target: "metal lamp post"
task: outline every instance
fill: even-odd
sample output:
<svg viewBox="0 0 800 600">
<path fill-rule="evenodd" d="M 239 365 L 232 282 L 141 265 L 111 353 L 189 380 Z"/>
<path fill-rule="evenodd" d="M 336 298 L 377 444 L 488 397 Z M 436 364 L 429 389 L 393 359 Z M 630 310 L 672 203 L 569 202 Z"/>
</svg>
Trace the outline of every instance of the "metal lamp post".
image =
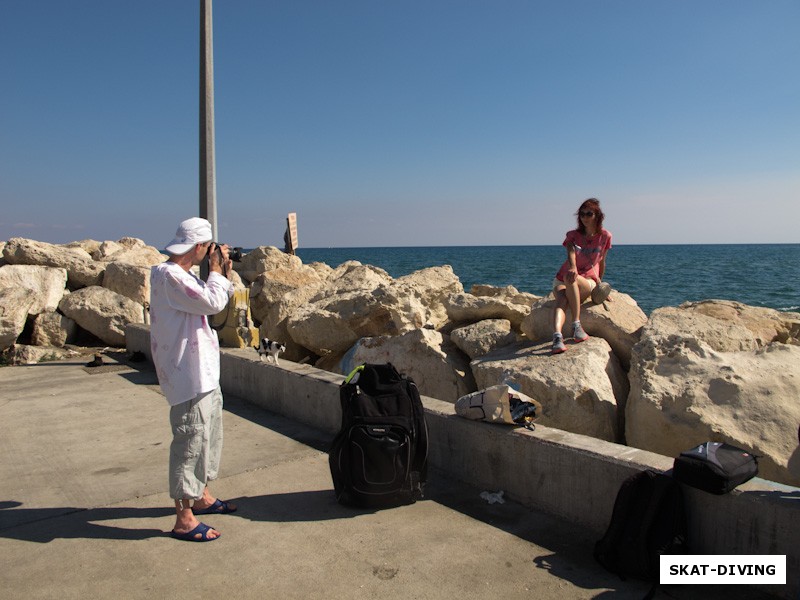
<svg viewBox="0 0 800 600">
<path fill-rule="evenodd" d="M 213 41 L 212 0 L 201 0 L 200 29 L 200 83 L 199 96 L 200 106 L 199 114 L 200 124 L 199 165 L 199 213 L 201 217 L 207 219 L 211 224 L 214 240 L 218 241 L 216 193 L 215 150 L 214 131 L 214 94 L 213 71 Z"/>
</svg>

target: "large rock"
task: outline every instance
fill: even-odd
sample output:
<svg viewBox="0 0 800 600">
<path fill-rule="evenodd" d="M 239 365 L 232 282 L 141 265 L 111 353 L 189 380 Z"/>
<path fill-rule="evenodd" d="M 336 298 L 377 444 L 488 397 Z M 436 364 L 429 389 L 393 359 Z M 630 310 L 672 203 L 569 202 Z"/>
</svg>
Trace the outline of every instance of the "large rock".
<svg viewBox="0 0 800 600">
<path fill-rule="evenodd" d="M 74 350 L 58 347 L 45 347 L 17 344 L 4 353 L 4 357 L 11 365 L 29 365 L 62 360 L 68 358 L 73 358 L 80 355 Z"/>
<path fill-rule="evenodd" d="M 109 345 L 121 347 L 125 345 L 125 326 L 130 323 L 140 323 L 144 321 L 143 309 L 142 305 L 122 295 L 99 286 L 91 286 L 77 291 L 66 296 L 59 305 L 59 309 L 62 313 L 75 321 L 79 326 L 102 340 Z"/>
<path fill-rule="evenodd" d="M 36 300 L 28 289 L 19 287 L 12 287 L 8 288 L 0 288 L 0 350 L 4 350 L 14 344 L 24 329 L 29 312 Z"/>
<path fill-rule="evenodd" d="M 796 325 L 800 316 L 796 313 L 785 313 L 717 301 L 706 303 L 690 303 L 676 309 L 671 307 L 654 310 L 640 342 L 634 347 L 630 374 L 631 388 L 626 415 L 626 432 L 629 445 L 671 456 L 705 441 L 725 441 L 746 449 L 759 456 L 759 468 L 761 477 L 796 486 L 800 484 L 800 473 L 794 465 L 800 414 L 800 346 L 796 345 Z M 775 341 L 760 345 L 770 339 L 786 339 L 789 343 Z"/>
<path fill-rule="evenodd" d="M 103 287 L 126 297 L 142 305 L 150 302 L 150 267 L 140 266 L 123 262 L 110 262 L 106 268 L 103 280 Z"/>
<path fill-rule="evenodd" d="M 800 344 L 800 314 L 795 312 L 783 312 L 768 308 L 751 306 L 728 300 L 706 300 L 698 302 L 685 302 L 677 308 L 668 307 L 657 310 L 663 321 L 671 322 L 667 327 L 679 331 L 691 331 L 717 351 L 751 350 L 773 342 Z M 653 334 L 655 324 L 648 328 Z M 667 314 L 670 319 L 663 319 Z"/>
<path fill-rule="evenodd" d="M 32 346 L 53 347 L 61 347 L 68 343 L 73 342 L 77 334 L 77 325 L 75 321 L 57 312 L 53 311 L 37 315 L 33 322 L 33 327 L 31 337 Z"/>
<path fill-rule="evenodd" d="M 29 314 L 34 315 L 42 313 L 55 311 L 65 293 L 67 280 L 67 271 L 62 268 L 17 264 L 0 267 L 0 289 L 14 287 L 24 288 L 30 291 L 34 301 L 29 310 Z"/>
<path fill-rule="evenodd" d="M 350 262 L 335 269 L 330 279 L 308 303 L 300 308 L 288 319 L 287 330 L 295 342 L 321 356 L 330 353 L 339 353 L 346 350 L 362 337 L 396 336 L 423 327 L 438 327 L 448 322 L 443 302 L 449 295 L 463 291 L 463 287 L 449 266 L 425 269 L 394 280 L 383 270 Z"/>
<path fill-rule="evenodd" d="M 525 306 L 529 308 L 535 301 L 540 299 L 540 296 L 525 292 L 521 292 L 513 286 L 507 286 L 501 287 L 482 284 L 474 284 L 470 289 L 469 293 L 475 296 L 500 298 L 509 302 Z"/>
<path fill-rule="evenodd" d="M 124 263 L 144 267 L 150 267 L 161 263 L 167 260 L 168 256 L 162 253 L 154 247 L 146 245 L 142 239 L 126 237 L 115 242 L 111 241 L 103 241 L 91 255 L 94 260 L 104 262 L 111 262 Z"/>
<path fill-rule="evenodd" d="M 102 242 L 97 240 L 87 239 L 75 241 L 64 244 L 61 246 L 68 248 L 76 248 L 81 249 L 91 256 L 98 250 Z"/>
<path fill-rule="evenodd" d="M 234 262 L 234 269 L 239 273 L 242 278 L 248 282 L 254 282 L 258 276 L 262 273 L 275 270 L 280 268 L 292 270 L 300 269 L 302 266 L 302 262 L 300 258 L 294 255 L 287 254 L 272 246 L 259 246 L 243 256 L 241 262 Z"/>
<path fill-rule="evenodd" d="M 69 285 L 73 288 L 101 285 L 105 264 L 96 262 L 91 257 L 84 249 L 57 245 L 20 238 L 11 238 L 3 250 L 4 259 L 10 264 L 35 265 L 62 268 L 67 271 Z"/>
<path fill-rule="evenodd" d="M 102 241 L 94 251 L 90 252 L 93 259 L 97 261 L 108 261 L 115 254 L 124 250 L 123 246 L 117 242 L 111 241 Z"/>
<path fill-rule="evenodd" d="M 317 274 L 320 279 L 324 281 L 328 279 L 333 275 L 334 269 L 330 266 L 324 263 L 320 262 L 313 262 L 306 265 L 306 266 L 314 270 Z"/>
<path fill-rule="evenodd" d="M 297 362 L 306 358 L 315 353 L 306 347 L 294 341 L 287 329 L 287 324 L 291 316 L 304 306 L 309 299 L 315 295 L 322 286 L 321 282 L 297 288 L 287 292 L 273 304 L 269 308 L 259 328 L 260 337 L 265 337 L 271 340 L 278 341 L 284 344 L 287 349 L 280 358 Z"/>
<path fill-rule="evenodd" d="M 625 374 L 607 342 L 599 338 L 591 338 L 585 342 L 570 347 L 568 352 L 555 356 L 550 356 L 550 344 L 520 343 L 505 347 L 472 361 L 471 366 L 478 388 L 482 389 L 501 383 L 514 383 L 525 394 L 541 402 L 544 415 L 537 421 L 543 425 L 614 442 L 622 442 L 624 406 L 628 391 L 628 383 Z"/>
<path fill-rule="evenodd" d="M 378 337 L 361 339 L 340 363 L 339 372 L 347 373 L 361 363 L 383 363 L 390 362 L 402 373 L 412 378 L 423 395 L 454 403 L 459 397 L 476 390 L 475 383 L 470 371 L 468 361 L 439 331 L 420 329 L 395 337 Z"/>
<path fill-rule="evenodd" d="M 391 286 L 390 294 L 395 300 L 394 319 L 396 323 L 406 323 L 398 329 L 407 331 L 422 326 L 431 326 L 437 329 L 445 325 L 449 319 L 446 304 L 452 295 L 464 293 L 463 286 L 450 265 L 422 269 L 405 276 L 397 278 Z"/>
<path fill-rule="evenodd" d="M 625 369 L 629 369 L 631 349 L 638 340 L 643 327 L 647 322 L 647 317 L 632 297 L 614 290 L 609 300 L 600 305 L 593 305 L 590 301 L 581 305 L 580 318 L 582 326 L 589 335 L 605 339 L 611 347 Z M 551 340 L 553 335 L 553 308 L 556 302 L 551 295 L 534 303 L 529 314 L 523 321 L 520 327 L 522 332 L 532 340 L 537 341 Z M 567 310 L 567 317 L 562 332 L 567 339 L 572 336 L 571 324 L 573 320 L 569 310 Z"/>
<path fill-rule="evenodd" d="M 455 329 L 450 334 L 450 338 L 455 345 L 472 359 L 482 356 L 497 349 L 517 342 L 517 335 L 512 331 L 511 322 L 505 319 L 488 319 L 476 323 Z"/>
<path fill-rule="evenodd" d="M 265 321 L 271 307 L 278 303 L 286 294 L 298 288 L 309 286 L 318 286 L 322 281 L 315 270 L 301 265 L 300 269 L 289 269 L 282 267 L 269 271 L 264 272 L 257 276 L 251 287 L 250 296 L 250 305 L 253 318 L 260 323 Z M 317 291 L 317 287 L 313 289 Z"/>
<path fill-rule="evenodd" d="M 370 265 L 364 265 L 358 261 L 347 261 L 332 270 L 327 278 L 327 285 L 320 293 L 320 297 L 329 296 L 342 291 L 374 290 L 381 285 L 390 283 L 394 280 L 384 269 Z"/>
<path fill-rule="evenodd" d="M 489 319 L 501 319 L 508 320 L 515 329 L 519 329 L 523 320 L 530 312 L 530 306 L 512 302 L 500 296 L 479 296 L 463 293 L 456 293 L 445 299 L 445 307 L 450 320 L 457 323 L 472 323 Z"/>
</svg>

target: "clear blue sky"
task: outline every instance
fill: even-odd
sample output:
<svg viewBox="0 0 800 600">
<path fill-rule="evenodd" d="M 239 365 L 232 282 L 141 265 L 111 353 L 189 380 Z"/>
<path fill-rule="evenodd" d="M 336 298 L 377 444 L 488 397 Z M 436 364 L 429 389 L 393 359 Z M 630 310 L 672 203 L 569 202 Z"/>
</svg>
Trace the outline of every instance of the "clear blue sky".
<svg viewBox="0 0 800 600">
<path fill-rule="evenodd" d="M 265 244 L 281 246 L 286 212 L 298 212 L 300 245 L 305 247 L 423 245 L 560 244 L 582 199 L 598 196 L 617 244 L 668 243 L 800 242 L 797 214 L 800 196 L 800 3 L 796 0 L 593 0 L 589 1 L 433 0 L 217 0 L 214 4 L 214 35 L 218 220 L 221 241 L 246 247 Z M 181 219 L 198 214 L 199 0 L 0 0 L 0 241 L 16 236 L 55 242 L 135 236 L 162 248 Z"/>
</svg>

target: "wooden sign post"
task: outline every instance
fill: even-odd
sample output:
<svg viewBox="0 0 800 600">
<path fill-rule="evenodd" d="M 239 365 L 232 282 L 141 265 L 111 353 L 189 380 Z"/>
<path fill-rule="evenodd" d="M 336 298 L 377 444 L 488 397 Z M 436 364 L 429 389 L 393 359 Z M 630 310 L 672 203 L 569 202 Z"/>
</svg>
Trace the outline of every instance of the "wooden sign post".
<svg viewBox="0 0 800 600">
<path fill-rule="evenodd" d="M 287 221 L 287 227 L 284 236 L 285 247 L 284 251 L 288 254 L 294 255 L 295 251 L 298 247 L 297 218 L 297 214 L 293 212 L 288 214 Z"/>
</svg>

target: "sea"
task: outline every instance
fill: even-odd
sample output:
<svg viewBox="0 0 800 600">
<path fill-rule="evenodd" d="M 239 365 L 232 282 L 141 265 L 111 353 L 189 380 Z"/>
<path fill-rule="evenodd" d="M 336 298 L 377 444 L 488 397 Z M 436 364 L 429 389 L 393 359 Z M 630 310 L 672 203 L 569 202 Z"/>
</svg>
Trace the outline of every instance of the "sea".
<svg viewBox="0 0 800 600">
<path fill-rule="evenodd" d="M 767 307 L 783 311 L 800 311 L 800 244 L 732 244 L 694 245 L 615 245 L 608 254 L 605 280 L 615 289 L 631 296 L 646 314 L 662 306 L 677 306 L 684 302 L 711 299 L 731 300 L 754 306 Z M 555 273 L 566 257 L 563 246 L 454 246 L 443 247 L 298 248 L 297 254 L 305 264 L 317 261 L 333 266 L 352 260 L 382 268 L 395 278 L 429 267 L 450 265 L 467 291 L 476 283 L 502 287 L 510 285 L 520 290 L 542 296 L 549 293 Z"/>
</svg>

